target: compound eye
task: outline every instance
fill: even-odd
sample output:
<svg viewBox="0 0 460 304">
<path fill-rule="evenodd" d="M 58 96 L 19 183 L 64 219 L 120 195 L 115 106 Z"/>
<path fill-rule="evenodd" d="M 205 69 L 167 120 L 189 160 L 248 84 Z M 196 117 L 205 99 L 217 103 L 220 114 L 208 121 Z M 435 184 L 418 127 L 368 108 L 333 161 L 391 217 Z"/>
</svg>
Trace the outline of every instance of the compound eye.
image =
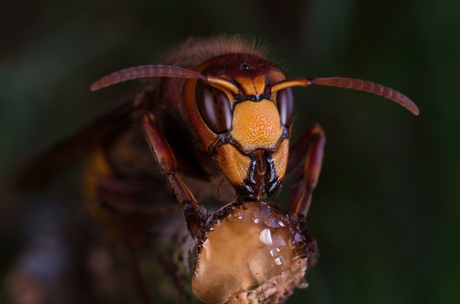
<svg viewBox="0 0 460 304">
<path fill-rule="evenodd" d="M 215 133 L 219 134 L 224 133 L 230 130 L 232 121 L 232 114 L 230 102 L 227 96 L 224 92 L 200 81 L 196 85 L 196 100 L 201 116 L 210 129 Z"/>
<path fill-rule="evenodd" d="M 279 112 L 281 123 L 287 127 L 290 127 L 292 123 L 294 114 L 294 102 L 293 93 L 291 88 L 286 88 L 277 92 L 277 107 Z"/>
</svg>

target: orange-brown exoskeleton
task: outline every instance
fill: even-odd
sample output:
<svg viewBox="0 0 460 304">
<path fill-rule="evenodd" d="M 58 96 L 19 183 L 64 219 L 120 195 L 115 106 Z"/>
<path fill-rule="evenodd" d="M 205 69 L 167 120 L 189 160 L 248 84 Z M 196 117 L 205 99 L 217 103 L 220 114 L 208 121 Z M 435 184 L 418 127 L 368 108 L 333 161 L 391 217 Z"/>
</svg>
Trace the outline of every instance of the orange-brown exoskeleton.
<svg viewBox="0 0 460 304">
<path fill-rule="evenodd" d="M 94 123 L 64 142 L 43 158 L 24 175 L 22 183 L 33 183 L 38 179 L 42 180 L 85 154 L 89 154 L 84 173 L 83 192 L 91 213 L 99 220 L 114 226 L 113 217 L 125 216 L 127 212 L 117 212 L 118 208 L 142 214 L 144 209 L 170 201 L 171 195 L 176 195 L 191 237 L 196 243 L 192 285 L 196 296 L 207 303 L 221 303 L 239 298 L 244 294 L 247 299 L 254 297 L 260 302 L 269 302 L 270 295 L 264 300 L 261 295 L 281 281 L 285 282 L 271 299 L 282 300 L 301 281 L 308 261 L 314 251 L 314 243 L 305 226 L 305 218 L 320 171 L 325 137 L 319 125 L 311 126 L 298 141 L 291 145 L 290 141 L 294 118 L 294 99 L 291 87 L 319 85 L 342 87 L 370 92 L 391 99 L 417 115 L 418 110 L 414 103 L 398 92 L 376 83 L 351 78 L 289 78 L 277 64 L 267 59 L 264 49 L 237 38 L 220 38 L 201 41 L 190 41 L 166 58 L 162 65 L 150 65 L 131 68 L 112 73 L 95 82 L 91 87 L 93 91 L 130 79 L 147 78 L 146 86 L 140 92 Z M 304 172 L 292 195 L 287 214 L 265 204 L 266 200 L 280 185 L 286 175 L 297 168 L 303 163 Z M 223 180 L 227 180 L 236 193 L 234 200 L 215 213 L 208 213 L 197 201 L 213 195 Z M 224 247 L 225 242 L 251 242 L 244 254 L 234 248 L 218 258 L 209 251 Z M 234 273 L 224 266 L 217 269 L 223 259 L 227 260 L 229 267 L 238 270 Z M 282 274 L 290 274 L 295 280 L 278 277 Z M 277 276 L 278 283 L 264 284 Z"/>
</svg>

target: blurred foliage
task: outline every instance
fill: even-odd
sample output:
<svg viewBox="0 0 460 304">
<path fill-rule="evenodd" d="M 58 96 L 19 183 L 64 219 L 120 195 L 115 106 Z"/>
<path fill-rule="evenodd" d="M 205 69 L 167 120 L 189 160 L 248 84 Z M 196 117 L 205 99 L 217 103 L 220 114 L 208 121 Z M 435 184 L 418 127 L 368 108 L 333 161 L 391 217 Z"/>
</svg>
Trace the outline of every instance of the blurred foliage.
<svg viewBox="0 0 460 304">
<path fill-rule="evenodd" d="M 458 137 L 460 105 L 458 98 L 460 35 L 460 2 L 444 0 L 367 1 L 363 0 L 287 1 L 167 1 L 7 0 L 0 11 L 0 34 L 2 38 L 0 54 L 0 223 L 2 246 L 0 268 L 2 276 L 9 268 L 22 243 L 26 224 L 30 224 L 37 206 L 21 204 L 11 188 L 11 180 L 27 158 L 41 152 L 51 143 L 72 133 L 123 96 L 135 91 L 137 83 L 126 83 L 94 93 L 89 92 L 89 84 L 100 76 L 122 68 L 155 62 L 157 57 L 191 36 L 206 37 L 222 33 L 247 35 L 270 42 L 276 58 L 294 77 L 342 76 L 366 79 L 387 85 L 407 95 L 418 104 L 421 112 L 419 118 L 387 100 L 366 93 L 326 87 L 296 89 L 296 137 L 311 123 L 319 122 L 325 130 L 328 139 L 323 170 L 308 218 L 309 228 L 319 244 L 320 256 L 317 266 L 308 273 L 309 288 L 295 293 L 289 303 L 458 303 L 460 296 L 460 233 L 459 174 L 460 170 Z"/>
</svg>

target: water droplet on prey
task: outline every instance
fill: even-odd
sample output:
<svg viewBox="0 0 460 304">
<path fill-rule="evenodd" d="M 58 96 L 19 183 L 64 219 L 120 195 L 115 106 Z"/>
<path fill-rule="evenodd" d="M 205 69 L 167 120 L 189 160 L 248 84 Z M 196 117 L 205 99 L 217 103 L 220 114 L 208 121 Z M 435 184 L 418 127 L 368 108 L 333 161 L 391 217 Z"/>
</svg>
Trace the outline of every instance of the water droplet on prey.
<svg viewBox="0 0 460 304">
<path fill-rule="evenodd" d="M 270 230 L 266 228 L 267 229 L 261 230 L 263 231 L 259 234 L 259 238 L 262 243 L 268 246 L 272 245 L 273 243 Z"/>
<path fill-rule="evenodd" d="M 211 258 L 211 245 L 209 239 L 208 239 L 203 243 L 203 247 L 206 252 L 206 256 L 207 260 L 210 260 Z"/>
</svg>

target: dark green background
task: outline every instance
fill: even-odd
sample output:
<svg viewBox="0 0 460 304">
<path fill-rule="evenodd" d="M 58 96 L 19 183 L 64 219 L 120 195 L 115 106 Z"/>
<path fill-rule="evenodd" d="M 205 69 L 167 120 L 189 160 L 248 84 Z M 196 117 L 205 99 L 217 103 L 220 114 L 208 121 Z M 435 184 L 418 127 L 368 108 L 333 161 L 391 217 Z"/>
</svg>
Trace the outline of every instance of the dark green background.
<svg viewBox="0 0 460 304">
<path fill-rule="evenodd" d="M 371 80 L 391 87 L 414 99 L 422 112 L 418 118 L 392 102 L 370 94 L 342 89 L 321 87 L 296 90 L 296 116 L 295 137 L 312 122 L 319 122 L 326 131 L 327 142 L 323 169 L 308 218 L 309 228 L 319 244 L 320 256 L 317 266 L 308 273 L 309 288 L 296 293 L 289 303 L 460 303 L 460 194 L 459 100 L 460 1 L 438 0 L 251 1 L 235 0 L 230 2 L 216 1 L 32 1 L 22 0 L 2 2 L 0 14 L 0 181 L 1 277 L 6 272 L 21 245 L 19 241 L 28 207 L 19 203 L 8 182 L 25 159 L 88 122 L 123 95 L 134 91 L 138 87 L 131 82 L 92 94 L 88 88 L 91 82 L 109 72 L 126 67 L 150 63 L 158 56 L 191 36 L 205 37 L 223 33 L 248 35 L 270 41 L 276 59 L 294 77 L 344 76 Z"/>
</svg>

